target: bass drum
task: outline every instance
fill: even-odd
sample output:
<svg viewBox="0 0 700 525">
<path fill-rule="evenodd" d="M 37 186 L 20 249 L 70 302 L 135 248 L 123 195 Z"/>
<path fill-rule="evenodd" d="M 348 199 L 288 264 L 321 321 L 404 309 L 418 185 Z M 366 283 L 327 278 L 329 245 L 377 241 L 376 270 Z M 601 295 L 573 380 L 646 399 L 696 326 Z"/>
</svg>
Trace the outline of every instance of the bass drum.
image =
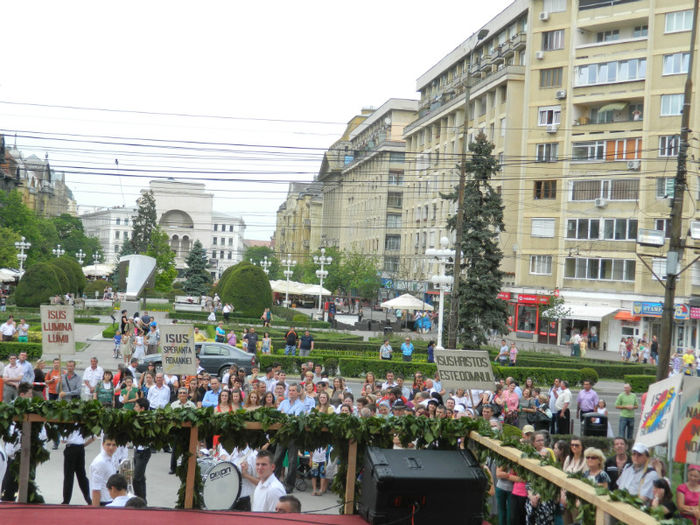
<svg viewBox="0 0 700 525">
<path fill-rule="evenodd" d="M 230 510 L 239 498 L 242 486 L 242 476 L 237 466 L 230 462 L 226 461 L 214 463 L 207 462 L 199 465 L 202 470 L 203 486 L 202 495 L 205 508 L 209 510 Z"/>
</svg>

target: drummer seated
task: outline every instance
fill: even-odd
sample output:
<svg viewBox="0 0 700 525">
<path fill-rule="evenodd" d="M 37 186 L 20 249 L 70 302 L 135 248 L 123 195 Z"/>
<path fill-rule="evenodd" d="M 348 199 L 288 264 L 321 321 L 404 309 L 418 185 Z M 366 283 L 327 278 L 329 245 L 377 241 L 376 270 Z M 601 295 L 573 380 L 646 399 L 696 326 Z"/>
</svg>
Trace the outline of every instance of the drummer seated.
<svg viewBox="0 0 700 525">
<path fill-rule="evenodd" d="M 109 507 L 124 507 L 130 498 L 127 489 L 128 486 L 126 478 L 120 474 L 113 474 L 108 478 L 106 486 L 112 499 L 112 501 L 105 506 Z"/>
</svg>

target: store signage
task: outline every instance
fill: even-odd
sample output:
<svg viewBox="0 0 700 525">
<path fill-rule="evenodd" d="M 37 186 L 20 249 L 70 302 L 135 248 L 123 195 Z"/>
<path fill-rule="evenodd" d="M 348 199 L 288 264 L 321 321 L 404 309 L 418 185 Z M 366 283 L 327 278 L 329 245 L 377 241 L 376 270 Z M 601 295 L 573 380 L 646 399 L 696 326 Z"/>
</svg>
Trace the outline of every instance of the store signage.
<svg viewBox="0 0 700 525">
<path fill-rule="evenodd" d="M 549 296 L 532 294 L 518 294 L 517 299 L 517 303 L 528 304 L 547 304 L 549 301 Z"/>
<path fill-rule="evenodd" d="M 499 292 L 496 298 L 507 301 L 510 300 L 511 296 L 511 293 L 509 292 Z"/>
<path fill-rule="evenodd" d="M 690 312 L 690 319 L 700 319 L 700 307 L 691 307 L 693 306 L 689 307 Z"/>
<path fill-rule="evenodd" d="M 650 317 L 662 317 L 663 313 L 663 304 L 659 302 L 633 302 L 633 313 L 636 315 L 640 315 Z M 682 320 L 690 318 L 690 310 L 688 305 L 678 303 L 674 305 L 674 318 L 677 320 Z"/>
</svg>

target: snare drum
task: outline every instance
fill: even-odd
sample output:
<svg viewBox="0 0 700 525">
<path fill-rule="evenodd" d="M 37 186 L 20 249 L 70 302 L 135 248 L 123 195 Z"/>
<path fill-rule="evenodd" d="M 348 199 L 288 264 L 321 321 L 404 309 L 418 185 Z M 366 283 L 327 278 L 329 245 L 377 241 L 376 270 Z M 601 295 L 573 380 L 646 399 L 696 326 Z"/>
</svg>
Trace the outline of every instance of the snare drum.
<svg viewBox="0 0 700 525">
<path fill-rule="evenodd" d="M 226 461 L 221 462 L 206 462 L 199 465 L 202 470 L 203 486 L 202 492 L 203 500 L 206 509 L 211 510 L 230 510 L 239 498 L 242 486 L 242 476 L 237 466 L 230 462 Z"/>
</svg>

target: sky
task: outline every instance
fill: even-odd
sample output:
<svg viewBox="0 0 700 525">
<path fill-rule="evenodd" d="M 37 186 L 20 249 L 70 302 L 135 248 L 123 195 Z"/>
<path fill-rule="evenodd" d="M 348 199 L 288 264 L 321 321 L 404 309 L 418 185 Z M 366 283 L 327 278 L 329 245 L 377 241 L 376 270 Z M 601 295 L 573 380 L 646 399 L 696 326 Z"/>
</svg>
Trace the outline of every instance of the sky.
<svg viewBox="0 0 700 525">
<path fill-rule="evenodd" d="M 511 0 L 365 1 L 346 2 L 328 1 L 200 1 L 42 2 L 25 0 L 3 4 L 3 27 L 0 42 L 4 50 L 0 80 L 0 129 L 8 144 L 43 158 L 47 153 L 53 169 L 64 172 L 82 213 L 98 207 L 133 205 L 140 191 L 156 176 L 202 181 L 215 196 L 215 210 L 241 216 L 247 224 L 246 239 L 269 239 L 274 231 L 276 210 L 285 199 L 289 181 L 310 181 L 317 174 L 323 152 L 341 135 L 346 123 L 364 107 L 378 107 L 389 98 L 417 98 L 416 79 L 504 8 Z"/>
</svg>

